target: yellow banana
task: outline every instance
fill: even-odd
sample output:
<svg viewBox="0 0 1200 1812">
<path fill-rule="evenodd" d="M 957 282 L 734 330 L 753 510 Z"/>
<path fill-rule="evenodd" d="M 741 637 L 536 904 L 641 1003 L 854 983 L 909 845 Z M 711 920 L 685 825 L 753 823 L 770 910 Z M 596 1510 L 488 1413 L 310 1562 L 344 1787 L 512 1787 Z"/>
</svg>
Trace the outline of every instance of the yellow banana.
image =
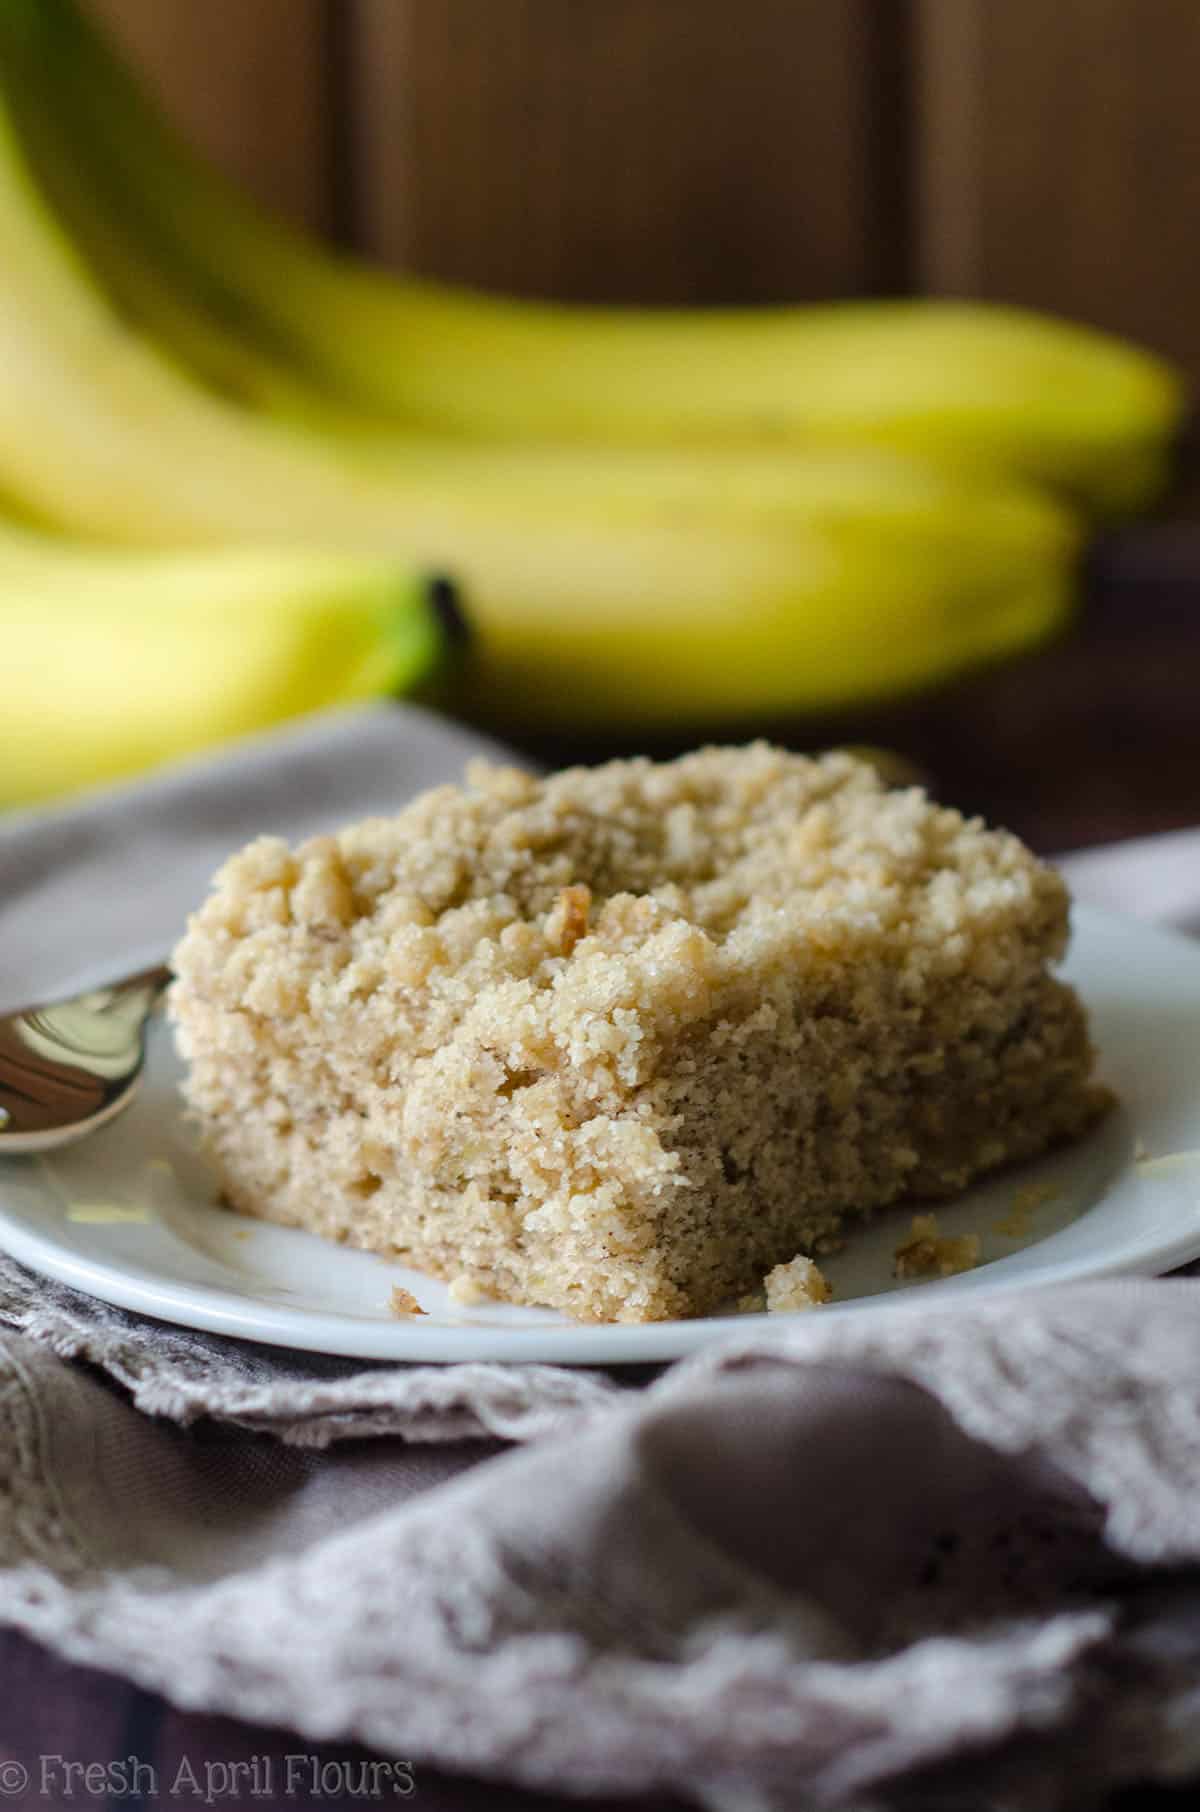
<svg viewBox="0 0 1200 1812">
<path fill-rule="evenodd" d="M 1096 332 L 1011 308 L 952 302 L 869 302 L 805 308 L 669 311 L 559 306 L 498 300 L 378 274 L 324 252 L 254 211 L 175 140 L 71 0 L 4 0 L 2 11 L 93 156 L 106 163 L 138 225 L 216 314 L 373 413 L 389 407 L 403 419 L 475 435 L 669 443 L 721 440 L 782 446 L 859 442 L 1051 483 L 1100 513 L 1137 508 L 1161 486 L 1184 398 L 1179 377 L 1164 361 Z"/>
<path fill-rule="evenodd" d="M 1071 605 L 1077 526 L 1063 510 L 1013 485 L 963 483 L 939 471 L 865 453 L 804 459 L 735 452 L 689 457 L 578 451 L 572 456 L 416 441 L 379 462 L 358 464 L 322 442 L 231 406 L 195 385 L 120 322 L 60 232 L 33 182 L 9 117 L 0 120 L 0 486 L 47 521 L 107 541 L 168 545 L 288 543 L 382 551 L 463 577 L 476 636 L 467 697 L 490 717 L 517 716 L 524 724 L 709 723 L 899 692 L 1033 643 L 1062 622 Z"/>
<path fill-rule="evenodd" d="M 281 417 L 296 426 L 365 450 L 396 437 L 396 418 L 344 403 L 299 369 L 233 328 L 218 314 L 206 308 L 146 235 L 138 235 L 104 161 L 72 142 L 71 117 L 58 103 L 54 92 L 26 79 L 12 89 L 12 112 L 38 182 L 73 241 L 128 324 L 149 336 L 212 389 L 229 400 Z"/>
<path fill-rule="evenodd" d="M 386 559 L 291 550 L 236 550 L 189 553 L 126 553 L 71 547 L 6 525 L 0 528 L 0 647 L 3 651 L 4 705 L 0 715 L 0 806 L 24 803 L 127 774 L 322 707 L 410 690 L 433 673 L 444 646 L 441 585 L 417 579 Z"/>
</svg>

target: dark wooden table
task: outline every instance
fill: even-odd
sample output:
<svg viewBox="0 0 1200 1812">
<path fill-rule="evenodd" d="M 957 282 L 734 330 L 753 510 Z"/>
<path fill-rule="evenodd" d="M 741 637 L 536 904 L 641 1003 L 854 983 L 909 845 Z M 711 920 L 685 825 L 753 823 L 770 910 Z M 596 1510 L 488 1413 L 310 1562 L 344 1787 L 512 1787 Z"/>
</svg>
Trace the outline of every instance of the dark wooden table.
<svg viewBox="0 0 1200 1812">
<path fill-rule="evenodd" d="M 1168 521 L 1097 558 L 1085 622 L 1064 644 L 1018 666 L 971 681 L 932 701 L 821 725 L 775 726 L 789 742 L 809 747 L 836 740 L 884 744 L 918 763 L 944 798 L 1006 822 L 1044 852 L 1200 822 L 1200 527 L 1199 487 Z M 14 1807 L 136 1807 L 196 1803 L 270 1808 L 345 1806 L 362 1800 L 360 1768 L 368 1752 L 175 1709 L 118 1679 L 66 1665 L 15 1634 L 0 1634 L 0 1800 Z M 413 1800 L 426 1812 L 530 1812 L 578 1804 L 417 1767 Z M 1196 1805 L 1200 1786 L 1173 1791 L 1125 1792 L 1110 1810 Z M 611 745 L 536 750 L 542 756 L 582 757 L 630 751 L 616 740 Z M 93 1764 L 91 1780 L 66 1764 Z M 130 1758 L 145 1764 L 134 1779 Z M 386 1784 L 376 1799 L 396 1796 Z"/>
<path fill-rule="evenodd" d="M 382 1758 L 364 1748 L 323 1743 L 230 1719 L 181 1712 L 122 1680 L 63 1662 L 20 1635 L 0 1631 L 0 1804 L 25 1812 L 77 1807 L 86 1812 L 154 1812 L 154 1808 L 226 1807 L 235 1812 L 261 1807 L 266 1812 L 410 1804 L 421 1812 L 556 1812 L 582 1803 L 413 1766 L 409 1793 L 405 1772 L 369 1772 Z M 591 1812 L 627 1812 L 633 1801 L 587 1800 Z M 676 1802 L 658 1799 L 653 1812 L 676 1812 Z"/>
</svg>

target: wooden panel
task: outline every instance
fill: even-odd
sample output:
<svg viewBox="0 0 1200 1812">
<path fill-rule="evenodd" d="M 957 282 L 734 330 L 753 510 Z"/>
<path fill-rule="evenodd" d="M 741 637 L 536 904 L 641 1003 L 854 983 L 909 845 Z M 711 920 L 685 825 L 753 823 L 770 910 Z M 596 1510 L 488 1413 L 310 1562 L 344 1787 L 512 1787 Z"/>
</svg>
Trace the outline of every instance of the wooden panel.
<svg viewBox="0 0 1200 1812">
<path fill-rule="evenodd" d="M 297 218 L 318 224 L 327 222 L 331 209 L 330 126 L 327 97 L 324 0 L 87 0 L 92 12 L 115 29 L 172 113 L 193 138 L 262 199 Z"/>
<path fill-rule="evenodd" d="M 957 0 L 919 0 L 917 49 L 919 274 L 934 292 L 992 296 L 1047 307 L 1133 335 L 1181 359 L 1200 376 L 1200 8 L 1193 0 Z"/>
<path fill-rule="evenodd" d="M 358 232 L 364 241 L 391 259 L 439 276 L 524 292 L 598 298 L 703 299 L 780 298 L 872 290 L 895 283 L 900 240 L 892 133 L 897 96 L 890 65 L 901 12 L 890 0 L 742 0 L 613 0 L 359 0 L 352 47 Z"/>
</svg>

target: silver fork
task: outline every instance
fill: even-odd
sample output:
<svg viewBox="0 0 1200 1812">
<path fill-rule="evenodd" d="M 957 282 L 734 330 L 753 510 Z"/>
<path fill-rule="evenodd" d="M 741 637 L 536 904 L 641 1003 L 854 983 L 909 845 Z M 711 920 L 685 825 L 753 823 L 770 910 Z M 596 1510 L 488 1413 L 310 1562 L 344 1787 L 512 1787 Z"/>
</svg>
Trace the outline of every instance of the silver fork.
<svg viewBox="0 0 1200 1812">
<path fill-rule="evenodd" d="M 45 1152 L 83 1137 L 117 1116 L 131 1101 L 144 1067 L 147 1023 L 172 977 L 167 966 L 156 966 L 63 1001 L 29 1007 L 0 1018 L 0 1157 Z"/>
</svg>

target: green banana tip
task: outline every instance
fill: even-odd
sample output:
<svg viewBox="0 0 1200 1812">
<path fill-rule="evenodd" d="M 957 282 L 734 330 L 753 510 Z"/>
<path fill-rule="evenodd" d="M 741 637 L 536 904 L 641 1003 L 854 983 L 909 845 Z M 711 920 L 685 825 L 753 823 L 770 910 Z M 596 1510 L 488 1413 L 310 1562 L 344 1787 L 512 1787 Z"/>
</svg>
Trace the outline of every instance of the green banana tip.
<svg viewBox="0 0 1200 1812">
<path fill-rule="evenodd" d="M 443 632 L 448 649 L 457 651 L 470 640 L 469 622 L 463 608 L 460 589 L 455 581 L 445 574 L 432 573 L 425 576 L 424 582 L 426 599 Z"/>
<path fill-rule="evenodd" d="M 411 676 L 403 689 L 403 695 L 413 696 L 436 708 L 443 708 L 453 696 L 464 661 L 473 639 L 468 616 L 463 609 L 459 584 L 444 573 L 428 572 L 419 576 L 418 593 L 423 605 L 424 667 L 419 676 Z"/>
</svg>

